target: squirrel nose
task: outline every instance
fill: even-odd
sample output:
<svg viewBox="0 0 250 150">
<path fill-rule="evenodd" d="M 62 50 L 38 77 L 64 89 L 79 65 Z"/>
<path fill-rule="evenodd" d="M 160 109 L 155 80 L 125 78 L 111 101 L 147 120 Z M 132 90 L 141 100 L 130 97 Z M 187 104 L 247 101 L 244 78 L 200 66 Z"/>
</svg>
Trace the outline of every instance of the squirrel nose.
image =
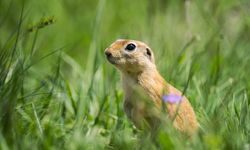
<svg viewBox="0 0 250 150">
<path fill-rule="evenodd" d="M 110 58 L 112 56 L 111 52 L 107 51 L 105 51 L 105 54 L 107 58 Z"/>
</svg>

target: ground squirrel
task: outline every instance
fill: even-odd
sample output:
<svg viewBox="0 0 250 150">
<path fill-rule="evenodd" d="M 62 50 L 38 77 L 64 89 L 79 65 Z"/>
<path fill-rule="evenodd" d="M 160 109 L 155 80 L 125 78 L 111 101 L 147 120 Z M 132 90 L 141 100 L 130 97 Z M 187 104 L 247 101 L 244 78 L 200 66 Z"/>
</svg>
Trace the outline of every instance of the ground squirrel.
<svg viewBox="0 0 250 150">
<path fill-rule="evenodd" d="M 178 90 L 171 85 L 167 83 L 159 73 L 156 67 L 154 60 L 154 55 L 152 51 L 145 43 L 138 41 L 133 40 L 119 39 L 113 43 L 104 51 L 108 61 L 116 67 L 121 72 L 122 80 L 123 87 L 125 96 L 124 103 L 124 110 L 128 117 L 134 123 L 136 127 L 140 128 L 143 120 L 144 120 L 148 123 L 150 127 L 154 128 L 158 126 L 158 116 L 157 110 L 161 110 L 158 108 L 162 108 L 163 104 L 167 111 L 168 116 L 174 120 L 173 123 L 174 127 L 181 131 L 188 133 L 193 133 L 198 129 L 198 125 L 194 111 L 187 98 Z M 141 100 L 142 99 L 137 93 L 137 89 L 146 95 L 146 99 L 150 99 L 151 103 L 147 103 L 152 106 L 150 107 Z"/>
</svg>

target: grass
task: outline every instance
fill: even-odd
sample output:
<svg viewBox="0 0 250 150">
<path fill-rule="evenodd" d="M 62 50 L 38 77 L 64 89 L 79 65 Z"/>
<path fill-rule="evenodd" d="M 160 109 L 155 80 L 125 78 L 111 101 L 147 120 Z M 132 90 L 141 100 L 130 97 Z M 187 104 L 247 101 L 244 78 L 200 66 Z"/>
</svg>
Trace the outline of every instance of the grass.
<svg viewBox="0 0 250 150">
<path fill-rule="evenodd" d="M 249 7 L 250 3 L 246 0 L 208 1 L 170 1 L 158 0 L 153 2 L 145 0 L 131 1 L 119 0 L 89 0 L 72 2 L 68 0 L 58 1 L 33 1 L 1 0 L 0 5 L 0 149 L 126 149 L 250 149 L 250 79 L 250 57 L 249 53 L 250 43 L 250 14 Z M 179 89 L 184 91 L 195 109 L 200 125 L 200 130 L 192 139 L 188 139 L 172 129 L 170 123 L 165 124 L 153 141 L 148 133 L 135 129 L 130 121 L 126 117 L 122 109 L 123 94 L 119 74 L 105 59 L 103 52 L 105 48 L 117 38 L 129 38 L 144 41 L 154 50 L 157 66 L 164 78 Z"/>
</svg>

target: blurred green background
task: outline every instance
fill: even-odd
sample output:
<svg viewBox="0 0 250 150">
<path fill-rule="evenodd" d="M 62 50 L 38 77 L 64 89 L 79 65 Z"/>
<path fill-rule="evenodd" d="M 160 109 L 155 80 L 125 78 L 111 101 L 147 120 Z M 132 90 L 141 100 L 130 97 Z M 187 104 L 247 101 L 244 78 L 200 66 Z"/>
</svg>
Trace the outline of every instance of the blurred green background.
<svg viewBox="0 0 250 150">
<path fill-rule="evenodd" d="M 0 0 L 0 149 L 126 149 L 246 149 L 250 149 L 250 90 L 250 2 L 246 0 L 212 0 L 208 1 L 184 0 L 139 0 L 135 1 L 123 0 L 39 0 Z M 195 109 L 200 125 L 200 130 L 193 138 L 187 138 L 172 129 L 170 124 L 165 125 L 153 141 L 149 135 L 136 129 L 126 117 L 122 107 L 123 95 L 118 71 L 105 60 L 103 50 L 118 38 L 125 38 L 138 40 L 146 42 L 154 51 L 158 68 L 167 81 L 182 90 L 188 85 L 186 94 Z"/>
</svg>

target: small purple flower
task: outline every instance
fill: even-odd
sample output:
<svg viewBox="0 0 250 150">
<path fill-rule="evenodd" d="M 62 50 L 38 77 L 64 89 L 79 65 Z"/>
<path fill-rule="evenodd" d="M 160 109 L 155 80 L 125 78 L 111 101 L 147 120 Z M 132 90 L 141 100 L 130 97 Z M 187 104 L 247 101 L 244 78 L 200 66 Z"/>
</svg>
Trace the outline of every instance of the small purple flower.
<svg viewBox="0 0 250 150">
<path fill-rule="evenodd" d="M 173 104 L 176 103 L 180 103 L 182 99 L 182 96 L 177 95 L 173 94 L 169 94 L 167 95 L 163 95 L 162 98 L 163 101 L 166 102 Z"/>
</svg>

